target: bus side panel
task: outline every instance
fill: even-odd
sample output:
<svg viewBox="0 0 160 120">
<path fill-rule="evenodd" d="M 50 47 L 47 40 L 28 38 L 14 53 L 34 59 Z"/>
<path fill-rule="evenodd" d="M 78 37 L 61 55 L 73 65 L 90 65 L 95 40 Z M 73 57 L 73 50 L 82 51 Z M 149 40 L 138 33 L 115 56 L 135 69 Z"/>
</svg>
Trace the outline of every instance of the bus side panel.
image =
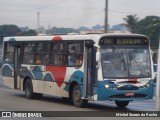
<svg viewBox="0 0 160 120">
<path fill-rule="evenodd" d="M 33 91 L 36 93 L 41 93 L 53 95 L 67 97 L 69 96 L 68 91 L 66 91 L 65 86 L 66 88 L 66 83 L 68 82 L 70 74 L 72 74 L 73 73 L 67 74 L 66 75 L 66 70 L 67 68 L 55 66 L 50 66 L 26 65 L 22 65 L 21 77 L 24 79 L 25 77 L 29 77 L 32 81 L 33 87 Z"/>
<path fill-rule="evenodd" d="M 67 86 L 63 83 L 60 88 L 59 86 L 58 86 L 56 82 L 52 81 L 48 81 L 38 80 L 32 80 L 33 87 L 33 91 L 36 93 L 40 93 L 52 95 L 59 96 L 68 97 L 68 92 L 64 90 L 64 87 Z"/>
<path fill-rule="evenodd" d="M 5 76 L 2 77 L 3 81 L 3 85 L 4 85 L 10 88 L 14 89 L 14 78 L 12 77 L 3 77 Z"/>
<path fill-rule="evenodd" d="M 83 86 L 83 82 L 84 72 L 83 74 L 82 70 L 76 70 L 75 67 L 73 70 L 72 68 L 72 73 L 70 69 L 69 71 L 68 69 L 66 76 L 65 81 L 67 83 L 64 89 L 66 91 L 69 93 L 69 88 L 70 90 L 71 85 L 73 82 L 77 84 L 77 86 L 78 84 L 81 90 L 81 96 L 83 96 L 83 89 L 84 91 Z"/>
<path fill-rule="evenodd" d="M 58 86 L 56 82 L 45 81 L 45 86 L 46 84 L 44 92 L 47 94 L 58 96 L 68 97 L 69 96 L 68 92 L 64 90 L 64 87 L 67 85 L 64 83 L 62 83 L 61 87 Z"/>
<path fill-rule="evenodd" d="M 2 67 L 2 76 L 3 84 L 6 86 L 14 89 L 14 71 L 13 66 L 15 65 L 11 64 L 4 64 Z"/>
</svg>

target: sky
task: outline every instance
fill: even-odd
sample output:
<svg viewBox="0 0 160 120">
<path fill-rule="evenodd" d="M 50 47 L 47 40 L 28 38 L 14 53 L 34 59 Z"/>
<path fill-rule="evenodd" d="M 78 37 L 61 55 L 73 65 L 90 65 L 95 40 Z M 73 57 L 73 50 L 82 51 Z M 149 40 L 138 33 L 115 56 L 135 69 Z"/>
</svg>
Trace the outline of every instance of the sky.
<svg viewBox="0 0 160 120">
<path fill-rule="evenodd" d="M 20 27 L 24 27 L 27 26 L 31 29 L 37 29 L 37 16 L 38 11 L 40 13 L 40 17 L 39 22 L 40 26 L 44 26 L 46 30 L 47 29 L 50 28 L 54 26 L 59 27 L 78 28 L 81 26 L 91 27 L 97 25 L 97 24 L 104 25 L 105 13 L 105 1 L 107 0 L 0 0 L 0 25 L 7 24 L 14 24 Z M 160 16 L 160 0 L 108 0 L 108 23 L 110 26 L 118 24 L 125 23 L 126 22 L 122 19 L 124 18 L 128 15 L 134 14 L 138 16 L 141 19 L 145 17 L 145 16 L 154 15 Z"/>
</svg>

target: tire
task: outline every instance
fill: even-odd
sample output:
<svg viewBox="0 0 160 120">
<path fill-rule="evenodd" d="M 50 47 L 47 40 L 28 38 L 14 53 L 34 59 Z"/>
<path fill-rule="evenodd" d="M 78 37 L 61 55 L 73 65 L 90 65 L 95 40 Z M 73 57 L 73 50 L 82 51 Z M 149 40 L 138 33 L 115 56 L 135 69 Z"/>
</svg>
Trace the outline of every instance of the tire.
<svg viewBox="0 0 160 120">
<path fill-rule="evenodd" d="M 72 104 L 72 100 L 71 99 L 66 97 L 62 97 L 62 100 L 66 102 L 64 103 L 67 103 Z"/>
<path fill-rule="evenodd" d="M 30 79 L 27 79 L 26 83 L 25 81 L 25 97 L 28 99 L 32 99 L 34 96 L 32 83 Z"/>
<path fill-rule="evenodd" d="M 72 95 L 72 99 L 74 106 L 79 107 L 85 107 L 87 105 L 88 101 L 89 100 L 85 100 L 81 99 L 81 91 L 79 86 L 77 85 L 75 85 L 73 89 Z"/>
<path fill-rule="evenodd" d="M 115 105 L 116 104 L 118 108 L 125 108 L 129 103 L 129 101 L 115 101 Z"/>
<path fill-rule="evenodd" d="M 43 95 L 44 94 L 38 93 L 34 93 L 34 98 L 39 99 L 41 99 Z"/>
</svg>

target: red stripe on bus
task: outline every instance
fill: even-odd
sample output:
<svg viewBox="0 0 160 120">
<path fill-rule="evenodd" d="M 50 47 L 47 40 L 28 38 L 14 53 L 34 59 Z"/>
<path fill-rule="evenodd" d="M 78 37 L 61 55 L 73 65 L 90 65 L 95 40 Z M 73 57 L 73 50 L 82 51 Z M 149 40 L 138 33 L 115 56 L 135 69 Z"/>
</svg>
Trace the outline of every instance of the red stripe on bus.
<svg viewBox="0 0 160 120">
<path fill-rule="evenodd" d="M 64 80 L 66 73 L 66 67 L 60 66 L 47 66 L 46 68 L 46 72 L 47 71 L 51 72 L 58 86 L 61 87 L 64 81 Z M 53 40 L 63 40 L 62 37 L 58 36 L 56 36 L 51 39 Z"/>
<path fill-rule="evenodd" d="M 58 36 L 56 36 L 51 39 L 53 40 L 63 40 L 62 37 Z"/>
<path fill-rule="evenodd" d="M 61 66 L 63 67 L 60 66 L 46 66 L 46 70 L 47 72 L 51 72 L 58 86 L 61 87 L 64 81 L 64 80 L 66 73 L 66 67 Z"/>
</svg>

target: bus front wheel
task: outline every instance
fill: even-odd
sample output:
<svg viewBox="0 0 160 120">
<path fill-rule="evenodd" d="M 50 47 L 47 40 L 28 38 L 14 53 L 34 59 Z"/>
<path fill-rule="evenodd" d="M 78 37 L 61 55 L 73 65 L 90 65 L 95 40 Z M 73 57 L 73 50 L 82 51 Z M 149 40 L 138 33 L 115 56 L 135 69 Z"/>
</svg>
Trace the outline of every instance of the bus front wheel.
<svg viewBox="0 0 160 120">
<path fill-rule="evenodd" d="M 125 108 L 129 103 L 129 101 L 115 101 L 115 103 L 117 106 L 117 107 L 121 108 Z"/>
<path fill-rule="evenodd" d="M 81 91 L 79 85 L 75 85 L 73 89 L 72 95 L 72 99 L 74 106 L 79 107 L 85 107 L 83 106 L 87 105 L 88 101 L 83 99 L 81 99 Z"/>
<path fill-rule="evenodd" d="M 25 97 L 28 99 L 34 98 L 32 97 L 34 96 L 32 83 L 30 79 L 28 79 L 25 83 Z"/>
</svg>

